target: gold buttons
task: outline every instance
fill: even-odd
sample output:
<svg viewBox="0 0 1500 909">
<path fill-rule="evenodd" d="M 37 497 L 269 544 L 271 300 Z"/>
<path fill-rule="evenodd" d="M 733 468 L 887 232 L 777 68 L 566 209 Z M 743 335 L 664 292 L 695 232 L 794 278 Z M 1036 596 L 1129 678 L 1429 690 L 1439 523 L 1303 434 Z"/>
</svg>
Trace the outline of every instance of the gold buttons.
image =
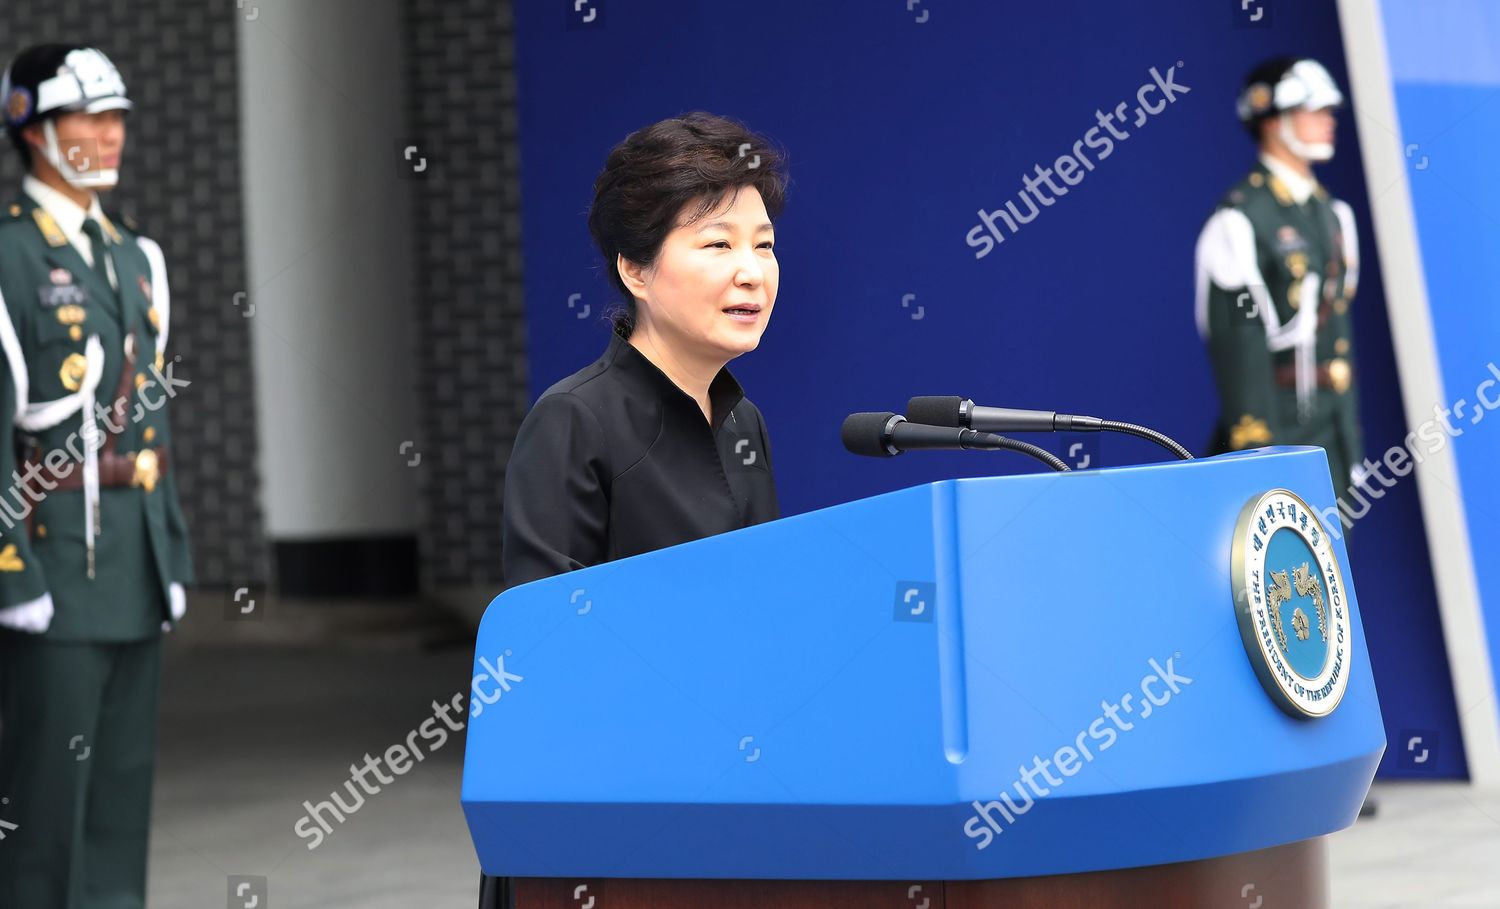
<svg viewBox="0 0 1500 909">
<path fill-rule="evenodd" d="M 69 327 L 69 336 L 72 340 L 77 341 L 82 339 L 82 331 L 81 326 L 75 324 Z"/>
<path fill-rule="evenodd" d="M 87 368 L 87 361 L 84 355 L 79 353 L 72 353 L 65 358 L 59 370 L 59 376 L 62 384 L 66 390 L 71 392 L 79 390 L 83 378 Z"/>
<path fill-rule="evenodd" d="M 156 453 L 150 449 L 145 449 L 134 456 L 134 475 L 131 482 L 132 486 L 143 487 L 148 494 L 153 491 L 159 479 L 159 465 Z"/>
<path fill-rule="evenodd" d="M 47 527 L 43 524 L 38 524 L 36 530 L 37 536 L 41 538 L 45 538 L 47 534 Z"/>
<path fill-rule="evenodd" d="M 1348 353 L 1350 346 L 1349 342 L 1347 338 L 1338 338 L 1335 343 L 1335 352 L 1340 355 L 1344 355 Z"/>
<path fill-rule="evenodd" d="M 1327 368 L 1330 383 L 1336 393 L 1343 394 L 1348 390 L 1352 383 L 1352 369 L 1348 361 L 1337 357 L 1329 362 Z"/>
<path fill-rule="evenodd" d="M 149 443 L 153 441 L 156 435 L 155 427 L 146 427 L 143 432 L 143 440 Z"/>
</svg>

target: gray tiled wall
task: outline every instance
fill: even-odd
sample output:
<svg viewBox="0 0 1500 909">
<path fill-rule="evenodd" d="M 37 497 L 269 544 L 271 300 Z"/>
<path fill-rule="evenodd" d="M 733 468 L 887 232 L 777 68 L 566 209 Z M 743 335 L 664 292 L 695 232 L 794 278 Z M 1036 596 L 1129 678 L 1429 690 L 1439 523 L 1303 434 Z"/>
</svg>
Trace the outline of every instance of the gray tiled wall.
<svg viewBox="0 0 1500 909">
<path fill-rule="evenodd" d="M 436 463 L 423 473 L 425 513 L 421 535 L 424 584 L 431 589 L 486 588 L 500 582 L 499 510 L 505 463 L 527 403 L 525 335 L 521 290 L 520 225 L 511 3 L 492 0 L 407 0 L 410 88 L 407 100 L 411 134 L 432 148 L 434 164 L 417 188 L 416 271 L 421 313 L 417 381 L 428 454 Z"/>
</svg>

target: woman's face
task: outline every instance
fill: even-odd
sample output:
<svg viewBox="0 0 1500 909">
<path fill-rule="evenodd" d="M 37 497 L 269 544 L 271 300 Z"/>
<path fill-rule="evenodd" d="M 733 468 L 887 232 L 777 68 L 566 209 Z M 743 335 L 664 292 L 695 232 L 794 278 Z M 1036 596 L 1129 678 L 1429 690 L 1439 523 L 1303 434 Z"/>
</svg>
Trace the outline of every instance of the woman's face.
<svg viewBox="0 0 1500 909">
<path fill-rule="evenodd" d="M 637 271 L 638 278 L 625 277 L 628 286 L 644 300 L 645 316 L 653 330 L 712 358 L 727 361 L 756 348 L 768 323 L 777 293 L 780 269 L 774 253 L 774 232 L 758 189 L 748 185 L 691 224 L 681 223 L 697 209 L 692 202 L 679 213 L 677 225 L 666 237 L 656 262 L 651 268 Z"/>
</svg>

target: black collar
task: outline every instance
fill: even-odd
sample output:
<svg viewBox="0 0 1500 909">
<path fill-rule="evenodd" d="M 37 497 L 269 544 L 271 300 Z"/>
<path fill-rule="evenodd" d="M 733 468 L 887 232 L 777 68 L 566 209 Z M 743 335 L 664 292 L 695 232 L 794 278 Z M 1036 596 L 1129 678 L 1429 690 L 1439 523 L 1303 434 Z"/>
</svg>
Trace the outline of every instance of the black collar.
<svg viewBox="0 0 1500 909">
<path fill-rule="evenodd" d="M 702 411 L 695 399 L 681 388 L 618 332 L 612 332 L 609 345 L 603 357 L 607 368 L 617 368 L 638 391 L 659 396 L 667 406 L 690 409 L 694 418 L 702 419 Z M 709 394 L 712 413 L 711 428 L 716 434 L 732 409 L 745 397 L 741 386 L 725 365 L 710 383 Z"/>
</svg>

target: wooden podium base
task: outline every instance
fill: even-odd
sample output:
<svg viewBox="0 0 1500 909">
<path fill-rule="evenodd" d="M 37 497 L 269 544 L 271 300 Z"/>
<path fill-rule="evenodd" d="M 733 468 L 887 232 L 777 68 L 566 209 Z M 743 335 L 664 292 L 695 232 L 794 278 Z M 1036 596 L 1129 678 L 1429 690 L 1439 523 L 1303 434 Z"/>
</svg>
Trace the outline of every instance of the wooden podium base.
<svg viewBox="0 0 1500 909">
<path fill-rule="evenodd" d="M 515 909 L 684 909 L 1029 909 L 1201 909 L 1205 907 L 1275 907 L 1279 909 L 1327 909 L 1329 902 L 1327 845 L 1323 837 L 1262 850 L 1191 862 L 1119 870 L 1024 878 L 965 881 L 862 881 L 515 878 Z"/>
</svg>

